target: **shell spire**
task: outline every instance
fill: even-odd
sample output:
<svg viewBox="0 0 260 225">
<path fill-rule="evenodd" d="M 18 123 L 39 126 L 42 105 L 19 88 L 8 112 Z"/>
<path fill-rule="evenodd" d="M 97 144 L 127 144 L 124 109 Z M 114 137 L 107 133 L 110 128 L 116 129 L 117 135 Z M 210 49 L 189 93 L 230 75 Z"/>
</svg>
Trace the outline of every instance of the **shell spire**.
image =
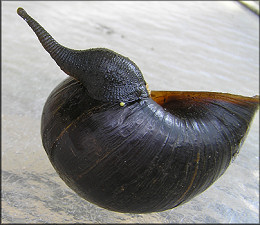
<svg viewBox="0 0 260 225">
<path fill-rule="evenodd" d="M 22 17 L 32 29 L 34 31 L 42 45 L 55 61 L 62 70 L 66 73 L 82 83 L 86 88 L 92 98 L 100 101 L 117 103 L 124 102 L 126 103 L 136 101 L 150 96 L 146 87 L 146 83 L 140 70 L 134 62 L 127 58 L 111 50 L 103 48 L 97 48 L 85 50 L 76 50 L 67 48 L 61 45 L 35 20 L 30 16 L 27 13 L 23 8 L 18 8 L 17 11 L 18 15 Z"/>
</svg>

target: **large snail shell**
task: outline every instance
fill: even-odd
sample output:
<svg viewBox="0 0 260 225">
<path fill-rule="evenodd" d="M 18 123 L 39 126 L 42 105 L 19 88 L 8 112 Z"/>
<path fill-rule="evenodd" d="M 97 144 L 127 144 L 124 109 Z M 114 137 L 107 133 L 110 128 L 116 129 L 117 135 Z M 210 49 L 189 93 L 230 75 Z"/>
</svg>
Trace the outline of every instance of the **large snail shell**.
<svg viewBox="0 0 260 225">
<path fill-rule="evenodd" d="M 150 97 L 141 73 L 132 62 L 116 53 L 110 60 L 100 63 L 98 56 L 92 58 L 87 54 L 79 53 L 87 56 L 83 59 L 66 56 L 67 52 L 72 51 L 77 56 L 76 50 L 67 49 L 63 51 L 63 57 L 59 56 L 55 49 L 63 48 L 35 21 L 25 13 L 24 9 L 18 9 L 18 14 L 23 17 L 36 33 L 45 48 L 51 55 L 62 69 L 71 76 L 64 81 L 54 89 L 48 98 L 43 109 L 41 130 L 43 146 L 53 166 L 66 184 L 82 197 L 91 202 L 110 210 L 122 212 L 143 213 L 166 210 L 177 206 L 189 200 L 205 190 L 225 172 L 231 161 L 237 155 L 247 133 L 251 121 L 259 105 L 258 95 L 252 98 L 229 94 L 209 92 L 168 92 L 152 91 Z M 82 65 L 89 65 L 88 60 L 93 60 L 91 67 L 84 75 L 76 70 Z M 93 49 L 93 53 L 103 57 L 102 53 Z M 107 68 L 112 68 L 113 73 L 107 72 Z M 73 63 L 78 63 L 75 68 L 71 69 Z M 54 50 L 49 43 L 55 43 Z M 123 69 L 126 65 L 128 73 Z M 108 54 L 104 51 L 105 59 Z M 97 71 L 94 63 L 97 62 Z"/>
</svg>

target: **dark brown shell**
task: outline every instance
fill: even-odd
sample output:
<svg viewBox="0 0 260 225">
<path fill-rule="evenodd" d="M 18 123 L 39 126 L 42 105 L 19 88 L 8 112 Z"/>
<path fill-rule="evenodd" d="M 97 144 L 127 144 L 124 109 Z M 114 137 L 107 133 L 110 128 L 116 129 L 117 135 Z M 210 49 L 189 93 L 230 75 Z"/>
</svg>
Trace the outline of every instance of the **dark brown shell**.
<svg viewBox="0 0 260 225">
<path fill-rule="evenodd" d="M 150 97 L 146 88 L 146 83 L 139 69 L 131 60 L 107 49 L 94 49 L 82 51 L 78 51 L 66 48 L 60 45 L 33 19 L 23 9 L 19 8 L 18 13 L 33 29 L 43 46 L 62 69 L 71 76 L 55 88 L 47 99 L 43 110 L 41 127 L 42 143 L 53 167 L 68 186 L 85 199 L 107 209 L 120 212 L 143 213 L 167 210 L 186 202 L 205 190 L 225 172 L 230 163 L 238 153 L 249 128 L 250 123 L 259 105 L 259 97 L 246 97 L 224 93 L 202 92 L 180 92 L 152 91 Z"/>
<path fill-rule="evenodd" d="M 187 201 L 203 191 L 225 172 L 232 159 L 236 155 L 248 129 L 249 124 L 258 105 L 258 99 L 219 93 L 197 92 L 152 92 L 152 97 L 160 103 L 162 107 L 151 99 L 147 99 L 127 104 L 123 108 L 118 104 L 105 104 L 92 99 L 86 94 L 86 90 L 83 85 L 72 78 L 68 78 L 51 93 L 44 107 L 42 119 L 42 138 L 44 147 L 52 164 L 61 177 L 74 191 L 87 200 L 107 209 L 120 212 L 143 213 L 167 210 Z"/>
</svg>

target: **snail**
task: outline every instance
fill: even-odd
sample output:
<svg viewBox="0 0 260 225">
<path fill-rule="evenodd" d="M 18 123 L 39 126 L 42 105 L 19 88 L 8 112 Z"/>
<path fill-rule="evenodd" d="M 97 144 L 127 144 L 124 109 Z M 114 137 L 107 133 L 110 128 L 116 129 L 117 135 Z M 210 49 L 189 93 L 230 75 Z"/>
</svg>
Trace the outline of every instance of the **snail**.
<svg viewBox="0 0 260 225">
<path fill-rule="evenodd" d="M 22 8 L 18 8 L 17 13 L 25 20 L 35 33 L 43 46 L 57 64 L 69 77 L 59 84 L 50 94 L 44 106 L 41 121 L 41 134 L 43 146 L 51 163 L 63 181 L 82 198 L 103 208 L 113 211 L 124 213 L 147 213 L 164 211 L 178 206 L 187 202 L 210 187 L 227 169 L 238 153 L 249 130 L 250 124 L 259 106 L 259 96 L 249 97 L 217 92 L 173 91 L 150 91 L 139 68 L 133 61 L 111 50 L 103 48 L 96 48 L 85 50 L 76 50 L 67 48 L 56 42 L 50 34 Z"/>
</svg>

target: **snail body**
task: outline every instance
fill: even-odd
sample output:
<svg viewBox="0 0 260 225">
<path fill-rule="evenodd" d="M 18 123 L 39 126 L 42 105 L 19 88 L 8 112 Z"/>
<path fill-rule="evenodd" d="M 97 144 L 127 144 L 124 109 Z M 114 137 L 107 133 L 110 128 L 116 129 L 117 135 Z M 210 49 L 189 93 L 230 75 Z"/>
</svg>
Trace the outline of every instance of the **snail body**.
<svg viewBox="0 0 260 225">
<path fill-rule="evenodd" d="M 239 151 L 248 131 L 250 123 L 259 105 L 259 96 L 250 97 L 214 92 L 195 92 L 153 91 L 149 92 L 146 87 L 146 83 L 140 70 L 131 60 L 119 54 L 107 49 L 93 49 L 81 51 L 66 48 L 57 43 L 44 29 L 21 8 L 16 11 L 33 29 L 43 46 L 64 72 L 70 76 L 55 88 L 48 97 L 43 110 L 41 125 L 41 133 L 43 146 L 54 168 L 67 185 L 83 198 L 104 208 L 114 211 L 132 213 L 144 213 L 162 211 L 173 208 L 188 201 L 205 190 L 219 178 L 226 170 Z"/>
</svg>

